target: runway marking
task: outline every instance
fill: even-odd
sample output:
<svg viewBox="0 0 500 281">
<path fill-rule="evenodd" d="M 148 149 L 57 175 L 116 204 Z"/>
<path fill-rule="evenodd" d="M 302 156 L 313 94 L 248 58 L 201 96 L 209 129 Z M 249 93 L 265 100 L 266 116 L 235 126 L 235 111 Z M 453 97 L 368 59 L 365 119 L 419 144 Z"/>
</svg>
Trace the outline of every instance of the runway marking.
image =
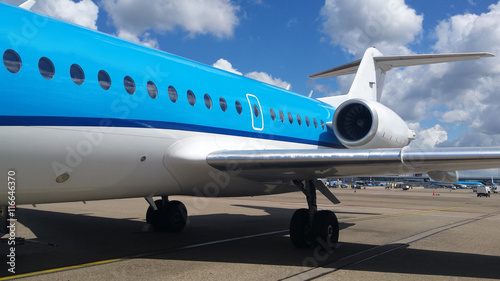
<svg viewBox="0 0 500 281">
<path fill-rule="evenodd" d="M 359 264 L 401 248 L 407 247 L 411 244 L 421 240 L 445 231 L 491 217 L 499 215 L 500 213 L 491 213 L 477 217 L 468 219 L 422 232 L 385 245 L 377 246 L 370 249 L 359 252 L 331 263 L 323 265 L 281 280 L 284 281 L 314 280 L 318 278 L 335 272 L 343 268 Z"/>
<path fill-rule="evenodd" d="M 113 259 L 105 260 L 94 262 L 77 265 L 51 269 L 34 272 L 4 277 L 0 278 L 0 281 L 3 280 L 10 280 L 20 278 L 32 277 L 35 276 L 47 274 L 63 271 L 76 269 L 81 268 L 88 267 L 105 264 L 116 262 L 123 260 L 124 259 L 117 258 L 119 259 Z"/>
<path fill-rule="evenodd" d="M 449 207 L 451 208 L 447 208 L 428 210 L 418 211 L 412 212 L 395 214 L 387 215 L 382 215 L 365 218 L 361 218 L 348 220 L 345 222 L 360 221 L 369 220 L 382 218 L 395 217 L 410 215 L 420 214 L 433 212 L 442 211 L 446 211 L 461 208 L 463 207 Z"/>
<path fill-rule="evenodd" d="M 184 250 L 213 245 L 247 239 L 277 234 L 284 233 L 288 232 L 290 230 L 280 230 L 276 231 L 257 234 L 225 239 L 213 241 L 190 245 L 185 246 L 177 248 L 146 253 L 125 257 L 121 258 L 111 259 L 94 262 L 87 263 L 76 265 L 57 268 L 33 272 L 27 273 L 4 277 L 0 278 L 0 281 L 5 280 L 10 280 L 48 274 L 53 273 L 72 270 L 106 264 L 140 258 L 179 251 Z"/>
</svg>

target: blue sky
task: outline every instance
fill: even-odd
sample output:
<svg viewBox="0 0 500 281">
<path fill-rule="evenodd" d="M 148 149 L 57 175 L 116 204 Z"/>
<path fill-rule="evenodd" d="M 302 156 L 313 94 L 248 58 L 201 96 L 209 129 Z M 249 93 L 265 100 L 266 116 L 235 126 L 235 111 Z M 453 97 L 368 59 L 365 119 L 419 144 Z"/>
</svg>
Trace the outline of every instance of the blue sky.
<svg viewBox="0 0 500 281">
<path fill-rule="evenodd" d="M 426 148 L 438 146 L 500 146 L 500 123 L 496 117 L 500 111 L 500 2 L 491 0 L 350 0 L 299 1 L 277 0 L 97 0 L 39 0 L 33 10 L 66 20 L 129 40 L 210 65 L 283 87 L 290 85 L 292 91 L 306 95 L 314 89 L 313 98 L 347 93 L 353 77 L 313 80 L 308 75 L 346 63 L 361 57 L 366 48 L 374 46 L 387 55 L 426 53 L 485 51 L 496 54 L 497 58 L 487 58 L 479 61 L 405 68 L 391 71 L 387 75 L 382 102 L 402 116 L 417 133 L 417 139 L 411 146 Z M 12 4 L 20 4 L 23 0 L 2 0 Z"/>
</svg>

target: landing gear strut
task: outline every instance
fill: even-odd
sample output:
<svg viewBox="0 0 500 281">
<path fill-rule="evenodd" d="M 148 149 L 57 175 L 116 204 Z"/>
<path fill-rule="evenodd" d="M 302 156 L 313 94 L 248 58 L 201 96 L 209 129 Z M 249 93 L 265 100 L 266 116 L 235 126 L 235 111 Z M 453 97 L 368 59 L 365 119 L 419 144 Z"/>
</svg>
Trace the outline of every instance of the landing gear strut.
<svg viewBox="0 0 500 281">
<path fill-rule="evenodd" d="M 145 198 L 150 204 L 147 210 L 146 215 L 146 219 L 147 223 L 152 224 L 155 231 L 179 232 L 184 228 L 188 221 L 187 210 L 184 204 L 179 201 L 169 201 L 167 196 L 163 196 L 161 200 L 155 200 L 153 206 L 151 198 Z"/>
<path fill-rule="evenodd" d="M 295 182 L 296 185 L 303 191 L 307 198 L 308 205 L 308 209 L 298 209 L 293 215 L 290 224 L 290 235 L 292 243 L 299 248 L 318 245 L 326 249 L 334 248 L 337 243 L 339 236 L 339 226 L 337 218 L 333 212 L 325 210 L 317 211 L 316 196 L 316 185 L 321 184 L 317 181 L 307 180 L 304 185 L 300 182 Z M 321 193 L 325 193 L 323 189 Z"/>
</svg>

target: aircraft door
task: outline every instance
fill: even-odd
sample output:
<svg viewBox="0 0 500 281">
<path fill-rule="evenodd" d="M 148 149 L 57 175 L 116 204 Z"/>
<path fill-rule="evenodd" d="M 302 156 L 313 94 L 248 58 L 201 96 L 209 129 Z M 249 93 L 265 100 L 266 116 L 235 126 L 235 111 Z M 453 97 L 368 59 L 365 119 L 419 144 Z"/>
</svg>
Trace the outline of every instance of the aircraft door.
<svg viewBox="0 0 500 281">
<path fill-rule="evenodd" d="M 262 108 L 258 99 L 255 95 L 249 94 L 247 94 L 246 96 L 250 107 L 250 110 L 252 118 L 252 126 L 254 130 L 261 131 L 264 129 L 264 124 Z"/>
</svg>

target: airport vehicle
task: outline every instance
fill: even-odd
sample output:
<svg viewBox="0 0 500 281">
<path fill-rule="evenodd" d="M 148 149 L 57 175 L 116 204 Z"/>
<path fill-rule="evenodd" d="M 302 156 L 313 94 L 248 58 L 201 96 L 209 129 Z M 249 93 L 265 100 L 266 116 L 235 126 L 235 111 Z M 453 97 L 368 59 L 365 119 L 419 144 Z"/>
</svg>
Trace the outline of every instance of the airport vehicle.
<svg viewBox="0 0 500 281">
<path fill-rule="evenodd" d="M 290 234 L 293 244 L 299 248 L 318 243 L 332 248 L 338 240 L 339 228 L 335 214 L 330 211 L 317 211 L 316 194 L 317 189 L 333 203 L 339 202 L 319 178 L 424 173 L 437 181 L 456 182 L 456 170 L 480 169 L 500 167 L 500 148 L 444 148 L 429 150 L 416 150 L 406 147 L 416 136 L 397 114 L 379 102 L 386 72 L 397 67 L 475 59 L 493 56 L 488 53 L 438 54 L 399 56 L 385 56 L 373 47 L 367 49 L 362 59 L 310 76 L 315 79 L 357 73 L 347 95 L 316 99 L 311 98 L 157 50 L 152 49 L 12 6 L 0 2 L 0 96 L 3 105 L 0 109 L 0 197 L 2 232 L 6 230 L 9 209 L 15 205 L 142 197 L 149 203 L 145 218 L 156 230 L 181 231 L 187 223 L 187 209 L 181 202 L 168 200 L 170 195 L 188 195 L 202 197 L 231 196 L 249 196 L 280 193 L 302 190 L 309 207 L 295 211 L 290 223 Z"/>
<path fill-rule="evenodd" d="M 499 187 L 498 185 L 494 183 L 493 176 L 491 179 L 492 182 L 491 189 L 494 193 L 498 193 L 499 191 Z"/>
<path fill-rule="evenodd" d="M 490 187 L 486 186 L 482 185 L 484 186 L 478 186 L 477 189 L 477 197 L 483 197 L 481 196 L 490 197 Z"/>
</svg>

